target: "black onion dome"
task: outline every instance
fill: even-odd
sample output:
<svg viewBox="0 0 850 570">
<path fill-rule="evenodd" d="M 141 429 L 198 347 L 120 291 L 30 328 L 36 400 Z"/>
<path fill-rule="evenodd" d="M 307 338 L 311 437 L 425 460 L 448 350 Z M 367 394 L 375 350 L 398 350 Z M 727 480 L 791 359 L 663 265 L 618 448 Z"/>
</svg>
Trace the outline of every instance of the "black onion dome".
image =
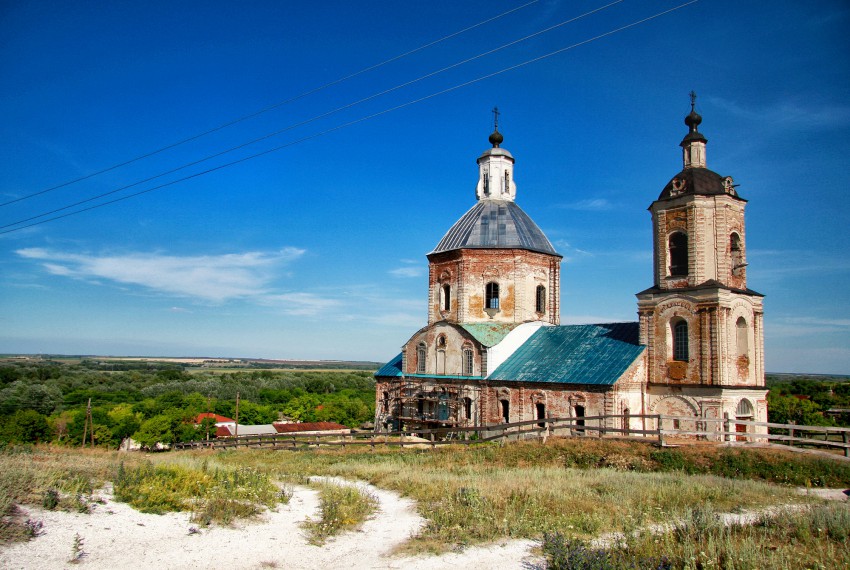
<svg viewBox="0 0 850 570">
<path fill-rule="evenodd" d="M 467 248 L 518 248 L 555 255 L 559 256 L 539 226 L 513 201 L 487 199 L 479 201 L 452 226 L 435 248 L 432 254 Z"/>
<path fill-rule="evenodd" d="M 494 148 L 498 148 L 504 139 L 503 135 L 496 129 L 488 138 L 489 142 L 493 145 Z"/>
</svg>

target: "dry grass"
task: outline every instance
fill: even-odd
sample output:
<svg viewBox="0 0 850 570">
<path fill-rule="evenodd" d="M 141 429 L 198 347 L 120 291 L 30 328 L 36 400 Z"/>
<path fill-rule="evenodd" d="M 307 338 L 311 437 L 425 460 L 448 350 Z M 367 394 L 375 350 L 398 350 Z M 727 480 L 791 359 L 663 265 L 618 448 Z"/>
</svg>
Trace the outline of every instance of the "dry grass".
<svg viewBox="0 0 850 570">
<path fill-rule="evenodd" d="M 275 470 L 279 477 L 301 477 L 318 474 L 365 480 L 381 488 L 392 489 L 417 501 L 421 515 L 428 520 L 424 531 L 409 544 L 410 549 L 439 552 L 460 545 L 490 541 L 504 537 L 538 538 L 545 532 L 560 532 L 586 538 L 603 532 L 628 530 L 685 516 L 691 509 L 708 506 L 719 511 L 731 512 L 780 504 L 800 503 L 806 501 L 790 488 L 761 482 L 708 475 L 689 475 L 680 471 L 650 472 L 652 447 L 641 444 L 591 441 L 587 443 L 513 444 L 505 446 L 449 447 L 434 451 L 407 451 L 389 450 L 375 453 L 337 450 L 302 453 L 273 453 L 242 451 L 221 455 L 220 460 Z M 578 468 L 573 465 L 586 465 L 593 468 Z"/>
<path fill-rule="evenodd" d="M 318 520 L 308 520 L 305 525 L 311 544 L 322 545 L 329 538 L 343 532 L 359 528 L 365 521 L 375 513 L 378 507 L 378 500 L 368 489 L 352 485 L 338 484 L 327 481 L 320 481 L 311 484 L 319 490 L 320 507 Z"/>
<path fill-rule="evenodd" d="M 297 452 L 253 450 L 165 453 L 148 456 L 101 451 L 42 448 L 2 451 L 0 466 L 0 494 L 11 514 L 14 504 L 40 504 L 48 489 L 58 489 L 62 497 L 88 493 L 116 475 L 120 459 L 127 468 L 139 469 L 148 460 L 154 471 L 231 473 L 241 469 L 262 478 L 304 485 L 312 475 L 327 475 L 365 481 L 415 499 L 427 523 L 421 534 L 408 543 L 407 550 L 440 552 L 458 546 L 509 537 L 537 539 L 547 532 L 584 539 L 608 532 L 629 532 L 653 524 L 687 517 L 698 509 L 727 513 L 769 506 L 817 501 L 796 494 L 790 485 L 850 485 L 850 464 L 770 451 L 727 450 L 707 447 L 659 449 L 643 442 L 579 439 L 501 445 L 449 446 L 433 451 L 387 449 L 373 452 L 358 449 Z M 817 532 L 808 532 L 809 542 L 794 538 L 812 558 L 835 554 L 837 547 Z M 688 537 L 688 548 L 702 548 L 710 559 L 710 546 Z M 232 510 L 226 500 L 215 509 L 224 513 Z M 775 544 L 777 551 L 785 549 L 784 538 Z"/>
</svg>

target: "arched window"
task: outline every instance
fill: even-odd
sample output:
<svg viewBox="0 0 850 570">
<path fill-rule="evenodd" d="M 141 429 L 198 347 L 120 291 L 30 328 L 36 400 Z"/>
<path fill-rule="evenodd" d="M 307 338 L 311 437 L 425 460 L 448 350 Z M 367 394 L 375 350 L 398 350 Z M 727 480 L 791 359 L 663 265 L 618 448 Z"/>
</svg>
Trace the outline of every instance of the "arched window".
<svg viewBox="0 0 850 570">
<path fill-rule="evenodd" d="M 740 235 L 733 232 L 730 236 L 730 246 L 731 268 L 733 274 L 737 275 L 744 266 L 742 245 Z"/>
<path fill-rule="evenodd" d="M 542 402 L 537 402 L 535 405 L 535 411 L 536 419 L 541 420 L 546 419 L 546 415 L 545 404 Z M 545 427 L 546 423 L 541 421 L 537 425 L 542 428 Z"/>
<path fill-rule="evenodd" d="M 747 323 L 744 317 L 739 317 L 736 322 L 737 353 L 738 357 L 747 356 L 749 352 L 748 347 L 748 330 Z"/>
<path fill-rule="evenodd" d="M 736 418 L 742 419 L 745 418 L 752 418 L 754 414 L 753 406 L 748 399 L 742 399 L 738 404 L 736 408 Z"/>
<path fill-rule="evenodd" d="M 472 376 L 474 371 L 474 365 L 473 350 L 469 347 L 464 347 L 462 352 L 463 360 L 463 375 L 468 376 Z"/>
<path fill-rule="evenodd" d="M 688 323 L 683 319 L 679 319 L 672 322 L 671 321 L 673 341 L 673 360 L 687 362 L 689 359 L 689 354 Z"/>
<path fill-rule="evenodd" d="M 426 347 L 424 343 L 420 343 L 417 347 L 417 358 L 416 373 L 425 373 L 426 353 Z"/>
<path fill-rule="evenodd" d="M 546 309 L 546 288 L 542 285 L 538 285 L 536 289 L 536 313 L 545 313 Z"/>
<path fill-rule="evenodd" d="M 442 311 L 450 311 L 451 303 L 451 289 L 450 285 L 446 284 L 442 286 Z"/>
<path fill-rule="evenodd" d="M 686 234 L 681 232 L 675 232 L 669 236 L 669 276 L 688 276 L 688 238 Z"/>
<path fill-rule="evenodd" d="M 488 282 L 485 288 L 485 308 L 490 309 L 499 309 L 499 287 L 498 283 L 492 282 Z"/>
<path fill-rule="evenodd" d="M 510 413 L 510 407 L 508 399 L 501 399 L 500 402 L 502 418 L 505 423 L 509 423 Z"/>
</svg>

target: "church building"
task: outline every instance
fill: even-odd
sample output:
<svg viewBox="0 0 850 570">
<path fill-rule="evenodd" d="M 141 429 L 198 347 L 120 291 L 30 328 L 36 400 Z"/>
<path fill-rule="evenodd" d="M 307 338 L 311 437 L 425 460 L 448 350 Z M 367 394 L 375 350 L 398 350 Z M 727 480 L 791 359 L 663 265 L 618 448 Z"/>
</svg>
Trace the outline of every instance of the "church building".
<svg viewBox="0 0 850 570">
<path fill-rule="evenodd" d="M 502 145 L 498 124 L 489 138 L 491 146 L 478 159 L 477 202 L 448 231 L 429 254 L 428 322 L 403 345 L 400 354 L 376 372 L 376 426 L 393 429 L 487 425 L 539 419 L 612 415 L 605 427 L 625 429 L 646 429 L 641 415 L 660 414 L 682 417 L 665 428 L 720 430 L 720 423 L 699 420 L 725 418 L 766 422 L 767 412 L 764 372 L 762 295 L 747 288 L 746 267 L 745 200 L 739 196 L 732 178 L 710 171 L 706 165 L 706 139 L 698 130 L 702 117 L 694 111 L 694 94 L 685 123 L 689 130 L 682 141 L 683 167 L 666 185 L 650 207 L 653 239 L 653 286 L 637 294 L 638 322 L 560 325 L 560 275 L 562 258 L 535 222 L 518 206 L 513 157 Z"/>
</svg>

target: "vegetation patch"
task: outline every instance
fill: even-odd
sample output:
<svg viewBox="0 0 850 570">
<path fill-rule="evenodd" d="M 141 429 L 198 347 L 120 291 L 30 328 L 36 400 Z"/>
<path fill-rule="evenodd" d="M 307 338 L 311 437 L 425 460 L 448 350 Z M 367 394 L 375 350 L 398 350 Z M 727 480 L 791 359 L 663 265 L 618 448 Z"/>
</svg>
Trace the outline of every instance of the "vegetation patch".
<svg viewBox="0 0 850 570">
<path fill-rule="evenodd" d="M 274 453 L 245 450 L 220 456 L 220 461 L 275 469 L 278 477 L 294 480 L 316 474 L 365 480 L 379 487 L 391 489 L 416 500 L 421 514 L 427 521 L 422 533 L 407 545 L 413 551 L 442 552 L 453 547 L 496 540 L 507 537 L 539 539 L 546 532 L 585 539 L 626 528 L 638 528 L 686 517 L 690 511 L 705 505 L 724 513 L 759 509 L 774 505 L 802 503 L 808 501 L 788 486 L 747 479 L 755 474 L 754 469 L 729 470 L 733 477 L 713 476 L 711 464 L 727 450 L 702 445 L 694 450 L 680 448 L 675 465 L 651 457 L 656 448 L 645 442 L 602 440 L 550 440 L 546 443 L 513 443 L 505 445 L 448 446 L 435 450 L 420 451 L 389 449 L 372 452 L 355 450 L 319 450 L 295 453 Z M 780 465 L 800 463 L 790 471 L 832 473 L 831 480 L 850 482 L 850 466 L 840 462 L 816 460 L 790 453 L 775 461 Z M 787 483 L 784 471 L 765 469 L 761 476 Z"/>
<path fill-rule="evenodd" d="M 159 514 L 172 511 L 192 511 L 192 521 L 206 525 L 213 523 L 227 524 L 238 518 L 248 518 L 259 514 L 264 507 L 273 508 L 279 503 L 288 501 L 291 494 L 282 490 L 272 482 L 267 474 L 250 467 L 210 470 L 205 461 L 200 469 L 177 465 L 154 465 L 149 462 L 134 468 L 125 468 L 123 464 L 119 466 L 114 483 L 115 498 L 129 504 L 142 512 Z"/>
<path fill-rule="evenodd" d="M 784 570 L 795 568 L 847 568 L 850 564 L 850 510 L 846 504 L 829 504 L 804 509 L 780 511 L 765 515 L 754 524 L 725 524 L 721 516 L 709 508 L 702 507 L 691 510 L 673 531 L 660 534 L 631 532 L 623 541 L 608 547 L 593 546 L 591 542 L 560 532 L 544 534 L 542 549 L 550 570 L 601 570 L 627 568 L 679 569 Z"/>
<path fill-rule="evenodd" d="M 318 520 L 308 520 L 304 526 L 308 532 L 310 543 L 317 545 L 323 545 L 327 539 L 344 531 L 352 530 L 357 528 L 377 511 L 378 501 L 374 494 L 367 489 L 357 486 L 323 481 L 312 484 L 319 489 L 320 513 Z"/>
</svg>

